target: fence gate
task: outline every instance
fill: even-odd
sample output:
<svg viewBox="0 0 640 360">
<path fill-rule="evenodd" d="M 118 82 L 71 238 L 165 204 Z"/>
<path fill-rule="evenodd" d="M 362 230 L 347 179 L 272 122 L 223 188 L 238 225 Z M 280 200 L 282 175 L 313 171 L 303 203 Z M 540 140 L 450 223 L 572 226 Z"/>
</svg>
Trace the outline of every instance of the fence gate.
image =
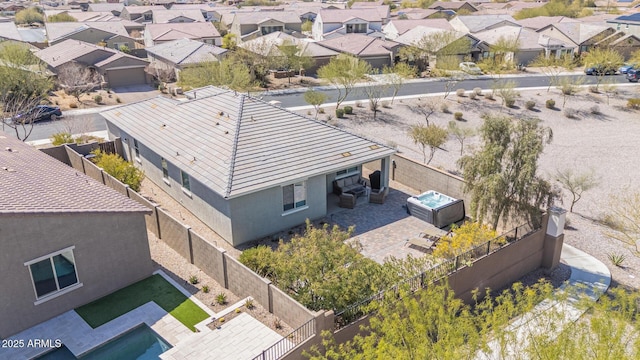
<svg viewBox="0 0 640 360">
<path fill-rule="evenodd" d="M 110 154 L 115 154 L 116 152 L 115 143 L 114 141 L 111 141 L 107 142 L 99 143 L 99 147 L 101 152 L 103 153 Z"/>
</svg>

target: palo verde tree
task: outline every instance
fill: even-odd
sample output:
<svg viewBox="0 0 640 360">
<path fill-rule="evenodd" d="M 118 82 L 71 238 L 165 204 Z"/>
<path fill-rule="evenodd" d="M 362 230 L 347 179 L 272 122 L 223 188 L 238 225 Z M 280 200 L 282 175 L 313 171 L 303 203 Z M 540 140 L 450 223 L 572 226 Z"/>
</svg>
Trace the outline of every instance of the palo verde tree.
<svg viewBox="0 0 640 360">
<path fill-rule="evenodd" d="M 290 84 L 291 78 L 289 75 L 292 71 L 302 74 L 307 69 L 314 65 L 315 61 L 307 54 L 305 52 L 302 46 L 295 44 L 287 40 L 281 45 L 277 47 L 282 56 L 282 67 L 288 69 L 288 78 Z"/>
<path fill-rule="evenodd" d="M 417 102 L 412 105 L 407 105 L 412 112 L 423 115 L 427 126 L 430 124 L 429 119 L 441 106 L 441 102 L 433 98 L 420 98 Z"/>
<path fill-rule="evenodd" d="M 446 129 L 434 124 L 427 125 L 427 126 L 420 124 L 412 126 L 411 127 L 408 134 L 414 143 L 420 146 L 423 156 L 423 162 L 427 164 L 431 162 L 436 151 L 447 141 L 448 133 Z M 429 149 L 429 154 L 427 157 L 427 149 Z"/>
<path fill-rule="evenodd" d="M 313 90 L 309 90 L 304 93 L 304 98 L 307 103 L 313 106 L 314 106 L 315 112 L 315 119 L 317 119 L 319 111 L 321 105 L 326 102 L 327 96 L 325 93 L 318 91 Z"/>
<path fill-rule="evenodd" d="M 593 171 L 577 173 L 570 169 L 565 169 L 556 171 L 556 179 L 562 186 L 566 190 L 571 194 L 571 199 L 570 212 L 573 212 L 574 205 L 582 198 L 583 192 L 590 190 L 599 184 L 598 180 L 597 180 Z"/>
<path fill-rule="evenodd" d="M 549 92 L 552 86 L 556 86 L 559 82 L 560 76 L 562 72 L 575 68 L 575 60 L 571 54 L 566 54 L 558 58 L 551 56 L 547 57 L 544 53 L 538 56 L 530 65 L 530 66 L 539 68 L 544 75 L 548 78 L 549 84 L 548 82 L 547 92 Z"/>
<path fill-rule="evenodd" d="M 539 119 L 515 119 L 501 115 L 488 114 L 484 116 L 484 123 L 480 129 L 482 147 L 472 155 L 465 156 L 458 160 L 458 164 L 462 171 L 465 182 L 464 190 L 471 194 L 471 207 L 474 218 L 481 222 L 487 218 L 493 229 L 497 229 L 500 219 L 504 221 L 525 219 L 534 224 L 539 224 L 540 207 L 550 207 L 557 195 L 549 182 L 538 175 L 538 160 L 544 149 L 544 145 L 549 143 L 552 139 L 551 129 L 542 127 Z"/>
<path fill-rule="evenodd" d="M 47 17 L 47 22 L 51 23 L 58 22 L 75 22 L 78 20 L 77 19 L 67 13 L 58 13 L 60 14 L 51 15 Z"/>
<path fill-rule="evenodd" d="M 209 85 L 224 87 L 237 91 L 247 91 L 254 87 L 255 84 L 250 74 L 249 68 L 243 64 L 235 63 L 231 58 L 226 58 L 219 62 L 207 62 L 197 66 L 189 67 L 180 72 L 179 86 L 194 88 L 203 87 Z"/>
<path fill-rule="evenodd" d="M 37 23 L 44 24 L 44 17 L 41 9 L 35 7 L 31 7 L 17 12 L 15 16 L 15 20 L 16 24 L 35 24 Z"/>
<path fill-rule="evenodd" d="M 384 83 L 382 84 L 375 84 L 368 86 L 364 87 L 362 90 L 367 97 L 369 101 L 369 108 L 373 113 L 373 120 L 375 120 L 380 107 L 380 103 L 382 96 L 386 93 L 388 88 L 388 84 Z"/>
<path fill-rule="evenodd" d="M 353 90 L 356 83 L 372 71 L 370 64 L 355 57 L 343 54 L 341 54 L 331 59 L 329 63 L 319 68 L 317 72 L 317 77 L 328 82 L 336 88 L 338 93 L 336 101 L 336 110 L 340 105 L 348 96 Z"/>
<path fill-rule="evenodd" d="M 35 113 L 29 111 L 46 99 L 47 93 L 52 87 L 52 81 L 42 74 L 45 68 L 42 62 L 30 51 L 28 47 L 20 44 L 7 42 L 0 45 L 0 116 L 4 131 L 7 127 L 12 130 L 18 139 L 25 141 L 30 135 L 33 129 L 33 120 Z"/>
<path fill-rule="evenodd" d="M 72 95 L 80 102 L 80 97 L 85 94 L 100 86 L 100 75 L 95 71 L 78 63 L 70 62 L 60 67 L 58 71 L 57 81 L 59 85 L 67 94 Z"/>
<path fill-rule="evenodd" d="M 413 43 L 412 46 L 408 46 L 401 49 L 399 54 L 402 59 L 415 63 L 421 71 L 429 67 L 433 73 L 437 69 L 448 70 L 453 70 L 458 68 L 459 58 L 469 55 L 471 47 L 471 43 L 469 39 L 461 33 L 451 30 L 445 31 L 437 31 L 429 33 Z"/>
<path fill-rule="evenodd" d="M 576 78 L 570 77 L 563 77 L 559 78 L 556 87 L 560 90 L 563 99 L 562 108 L 564 108 L 567 101 L 569 97 L 574 96 L 582 90 L 582 85 L 586 82 L 585 78 L 581 76 Z"/>
<path fill-rule="evenodd" d="M 596 71 L 594 75 L 596 76 L 596 83 L 595 90 L 598 91 L 600 85 L 604 79 L 605 73 L 605 68 L 615 72 L 623 64 L 624 60 L 622 55 L 614 49 L 606 47 L 593 47 L 583 57 L 583 63 L 587 66 L 593 66 L 602 67 L 601 71 Z"/>
<path fill-rule="evenodd" d="M 489 73 L 499 73 L 504 71 L 513 69 L 515 64 L 515 55 L 520 48 L 520 41 L 518 37 L 514 36 L 500 36 L 490 47 L 491 56 L 482 60 L 480 65 L 483 69 L 485 71 Z"/>
<path fill-rule="evenodd" d="M 448 131 L 451 137 L 460 143 L 460 156 L 463 155 L 465 140 L 475 135 L 476 131 L 474 128 L 462 126 L 459 126 L 456 121 L 450 121 L 448 124 Z"/>
<path fill-rule="evenodd" d="M 386 77 L 386 81 L 393 89 L 393 93 L 391 101 L 391 104 L 393 104 L 396 96 L 404 84 L 406 79 L 409 79 L 415 77 L 417 69 L 413 66 L 410 65 L 405 62 L 397 62 L 394 66 L 390 67 L 385 66 L 382 71 Z"/>
</svg>

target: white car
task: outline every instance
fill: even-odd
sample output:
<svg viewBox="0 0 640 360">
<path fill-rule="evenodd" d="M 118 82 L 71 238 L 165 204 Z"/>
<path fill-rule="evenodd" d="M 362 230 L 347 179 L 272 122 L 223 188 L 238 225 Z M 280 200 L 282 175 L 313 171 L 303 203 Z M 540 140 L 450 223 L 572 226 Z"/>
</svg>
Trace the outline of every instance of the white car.
<svg viewBox="0 0 640 360">
<path fill-rule="evenodd" d="M 459 65 L 460 70 L 461 70 L 469 74 L 476 75 L 482 75 L 483 73 L 481 69 L 473 62 L 461 62 Z"/>
</svg>

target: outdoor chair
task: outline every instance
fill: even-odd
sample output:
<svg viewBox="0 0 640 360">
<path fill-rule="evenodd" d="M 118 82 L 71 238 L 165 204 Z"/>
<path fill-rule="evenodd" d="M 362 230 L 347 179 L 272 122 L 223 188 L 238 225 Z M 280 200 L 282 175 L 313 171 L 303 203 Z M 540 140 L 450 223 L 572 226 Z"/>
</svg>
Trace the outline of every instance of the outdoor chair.
<svg viewBox="0 0 640 360">
<path fill-rule="evenodd" d="M 381 188 L 381 171 L 377 170 L 369 174 L 369 178 L 372 191 L 373 190 L 380 190 Z"/>
<path fill-rule="evenodd" d="M 339 207 L 352 209 L 355 207 L 357 198 L 354 194 L 346 193 L 342 193 L 339 197 L 340 201 L 339 202 Z"/>
<path fill-rule="evenodd" d="M 369 197 L 369 202 L 371 203 L 380 204 L 384 204 L 386 198 L 389 192 L 389 188 L 387 187 L 382 187 L 381 189 L 377 189 L 377 190 L 372 189 L 370 194 Z"/>
</svg>

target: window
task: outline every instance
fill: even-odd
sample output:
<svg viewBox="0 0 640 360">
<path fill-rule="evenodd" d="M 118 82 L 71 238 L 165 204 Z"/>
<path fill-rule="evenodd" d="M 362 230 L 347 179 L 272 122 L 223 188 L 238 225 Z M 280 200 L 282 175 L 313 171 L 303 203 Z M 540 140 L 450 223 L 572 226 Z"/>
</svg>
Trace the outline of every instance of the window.
<svg viewBox="0 0 640 360">
<path fill-rule="evenodd" d="M 134 145 L 135 159 L 139 162 L 141 161 L 140 158 L 139 144 L 138 144 L 137 140 L 134 139 L 133 141 Z"/>
<path fill-rule="evenodd" d="M 37 299 L 52 295 L 79 283 L 78 279 L 72 247 L 34 260 L 24 264 L 29 268 Z"/>
<path fill-rule="evenodd" d="M 188 174 L 181 170 L 181 181 L 183 190 L 185 190 L 188 192 L 190 192 L 190 178 Z"/>
<path fill-rule="evenodd" d="M 305 207 L 306 205 L 306 181 L 302 181 L 294 184 L 283 186 L 283 211 L 288 211 Z"/>
<path fill-rule="evenodd" d="M 167 183 L 169 183 L 168 165 L 166 160 L 163 158 L 161 158 L 161 163 L 163 176 L 163 180 Z"/>
<path fill-rule="evenodd" d="M 359 168 L 358 166 L 354 166 L 346 169 L 341 170 L 337 172 L 336 173 L 336 179 L 340 179 L 341 178 L 346 177 L 359 173 Z"/>
<path fill-rule="evenodd" d="M 361 24 L 347 24 L 346 27 L 346 32 L 349 33 L 366 33 L 367 31 L 367 24 L 365 23 Z"/>
<path fill-rule="evenodd" d="M 261 31 L 262 35 L 264 35 L 278 31 L 283 31 L 283 26 L 263 26 L 262 28 L 261 26 Z"/>
</svg>

